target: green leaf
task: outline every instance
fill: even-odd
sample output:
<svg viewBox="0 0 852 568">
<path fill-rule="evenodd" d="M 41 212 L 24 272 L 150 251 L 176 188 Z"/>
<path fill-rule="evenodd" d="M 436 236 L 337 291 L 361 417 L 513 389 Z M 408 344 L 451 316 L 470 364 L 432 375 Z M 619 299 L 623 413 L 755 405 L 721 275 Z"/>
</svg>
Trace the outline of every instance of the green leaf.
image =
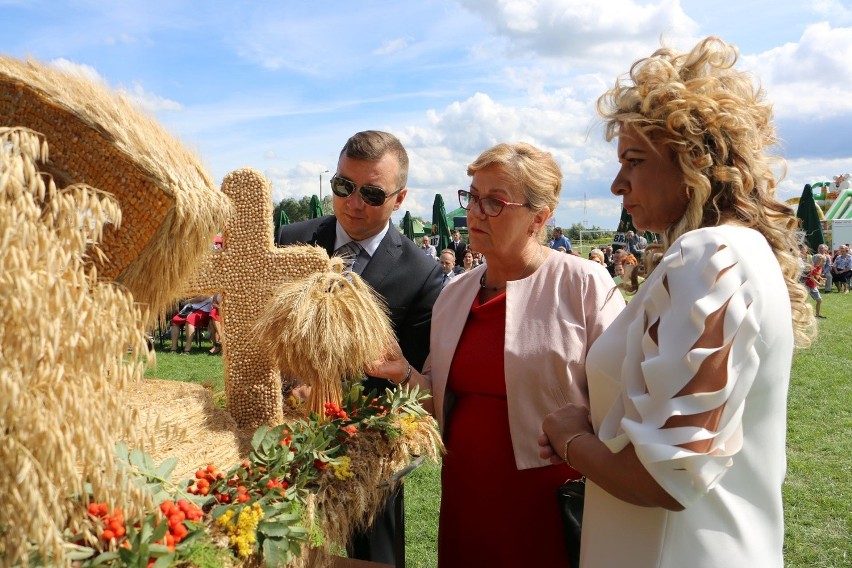
<svg viewBox="0 0 852 568">
<path fill-rule="evenodd" d="M 161 557 L 162 556 L 171 554 L 171 552 L 166 545 L 160 544 L 150 544 L 149 549 L 150 555 L 157 557 Z"/>
<path fill-rule="evenodd" d="M 266 566 L 284 566 L 290 563 L 293 559 L 293 555 L 290 550 L 289 542 L 270 538 L 263 541 L 263 559 Z"/>
<path fill-rule="evenodd" d="M 163 539 L 168 529 L 168 523 L 164 521 L 158 524 L 154 530 L 151 538 L 146 540 L 153 541 L 158 541 Z"/>
<path fill-rule="evenodd" d="M 269 429 L 268 425 L 261 425 L 254 434 L 251 442 L 251 446 L 255 449 L 259 447 L 262 441 L 265 437 Z"/>
<path fill-rule="evenodd" d="M 128 448 L 125 442 L 121 441 L 116 444 L 116 450 L 115 448 L 116 455 L 118 459 L 124 462 L 129 462 Z"/>
<path fill-rule="evenodd" d="M 257 531 L 269 537 L 287 537 L 291 531 L 290 527 L 286 523 L 272 522 L 262 522 L 258 524 Z"/>
<path fill-rule="evenodd" d="M 154 472 L 157 476 L 163 479 L 170 479 L 173 471 L 178 461 L 177 457 L 172 457 L 163 461 L 158 468 Z"/>
<path fill-rule="evenodd" d="M 153 468 L 153 463 L 150 457 L 138 448 L 131 451 L 130 456 L 130 464 L 139 468 L 142 472 L 146 472 Z"/>
<path fill-rule="evenodd" d="M 212 509 L 210 513 L 213 520 L 217 519 L 228 510 L 232 507 L 224 504 L 216 506 Z"/>
<path fill-rule="evenodd" d="M 99 555 L 92 560 L 90 566 L 96 566 L 103 565 L 114 560 L 118 559 L 118 553 L 109 551 L 108 552 L 104 552 Z"/>
<path fill-rule="evenodd" d="M 294 514 L 280 513 L 282 514 L 277 514 L 269 521 L 273 521 L 277 523 L 287 523 L 298 522 L 300 519 L 300 515 Z"/>
<path fill-rule="evenodd" d="M 124 564 L 131 567 L 134 563 L 138 564 L 139 562 L 135 562 L 133 561 L 138 560 L 137 556 L 140 556 L 136 551 L 130 550 L 124 548 L 120 548 L 118 552 L 119 554 L 119 558 Z M 147 559 L 147 555 L 145 558 Z"/>
<path fill-rule="evenodd" d="M 68 545 L 68 546 L 64 555 L 66 559 L 73 560 L 80 560 L 88 558 L 95 554 L 95 550 L 89 547 L 82 546 L 78 545 Z"/>
<path fill-rule="evenodd" d="M 153 568 L 168 568 L 172 563 L 174 559 L 175 555 L 174 553 L 170 553 L 164 556 L 160 556 L 156 561 L 153 566 Z"/>
</svg>

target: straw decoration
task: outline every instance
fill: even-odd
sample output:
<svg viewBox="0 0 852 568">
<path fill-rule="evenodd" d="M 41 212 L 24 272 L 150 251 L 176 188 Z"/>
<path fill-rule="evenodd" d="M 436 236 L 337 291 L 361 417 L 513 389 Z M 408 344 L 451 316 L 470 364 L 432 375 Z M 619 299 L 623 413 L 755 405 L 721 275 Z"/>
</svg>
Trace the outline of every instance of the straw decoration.
<svg viewBox="0 0 852 568">
<path fill-rule="evenodd" d="M 156 464 L 173 457 L 178 459 L 171 480 L 176 483 L 192 477 L 196 470 L 211 463 L 221 466 L 228 466 L 238 463 L 246 454 L 252 432 L 240 431 L 230 414 L 225 410 L 217 407 L 209 391 L 199 384 L 175 381 L 147 379 L 131 386 L 127 392 L 127 404 L 138 412 L 137 427 L 143 432 L 151 432 L 151 445 L 145 449 Z"/>
<path fill-rule="evenodd" d="M 271 302 L 259 317 L 255 330 L 258 345 L 270 353 L 273 361 L 284 375 L 301 379 L 312 387 L 309 410 L 321 413 L 325 402 L 341 403 L 341 380 L 357 380 L 362 376 L 365 366 L 381 358 L 395 337 L 385 304 L 359 275 L 348 272 L 329 271 L 312 275 L 305 279 L 286 282 L 277 289 Z"/>
<path fill-rule="evenodd" d="M 115 199 L 80 183 L 59 191 L 51 178 L 41 175 L 37 166 L 48 158 L 48 148 L 44 138 L 24 128 L 0 128 L 0 313 L 0 432 L 4 433 L 0 449 L 0 531 L 4 538 L 0 549 L 3 563 L 27 565 L 32 552 L 43 558 L 61 558 L 64 528 L 79 529 L 81 507 L 68 496 L 86 494 L 84 484 L 89 481 L 95 498 L 134 511 L 146 504 L 145 497 L 125 483 L 114 462 L 114 443 L 120 439 L 143 445 L 134 423 L 134 414 L 123 401 L 125 385 L 141 379 L 143 368 L 139 354 L 147 352 L 140 324 L 142 315 L 127 290 L 98 280 L 97 272 L 86 264 L 106 224 L 121 219 Z"/>
<path fill-rule="evenodd" d="M 23 62 L 0 55 L 0 125 L 25 127 L 40 133 L 51 145 L 51 158 L 40 167 L 61 188 L 81 183 L 112 195 L 123 213 L 123 226 L 107 226 L 99 242 L 100 252 L 92 250 L 86 260 L 94 265 L 102 278 L 116 281 L 128 289 L 137 301 L 153 315 L 161 313 L 177 296 L 179 286 L 196 268 L 213 235 L 223 224 L 229 212 L 229 203 L 216 187 L 198 159 L 153 120 L 138 109 L 125 97 L 79 75 L 58 70 L 33 61 Z"/>
</svg>

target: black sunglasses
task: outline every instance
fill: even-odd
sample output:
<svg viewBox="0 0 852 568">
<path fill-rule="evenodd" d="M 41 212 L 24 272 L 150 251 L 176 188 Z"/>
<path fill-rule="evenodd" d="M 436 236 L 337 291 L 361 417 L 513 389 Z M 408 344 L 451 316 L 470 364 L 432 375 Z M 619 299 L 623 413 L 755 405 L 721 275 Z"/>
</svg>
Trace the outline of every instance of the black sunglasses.
<svg viewBox="0 0 852 568">
<path fill-rule="evenodd" d="M 386 194 L 383 188 L 377 186 L 365 184 L 360 186 L 359 191 L 360 196 L 367 205 L 374 206 L 380 206 L 384 204 L 387 199 L 399 193 L 404 187 L 397 190 L 390 194 Z M 331 178 L 330 183 L 333 193 L 338 196 L 344 198 L 348 197 L 353 194 L 357 186 L 354 182 L 337 174 Z"/>
</svg>

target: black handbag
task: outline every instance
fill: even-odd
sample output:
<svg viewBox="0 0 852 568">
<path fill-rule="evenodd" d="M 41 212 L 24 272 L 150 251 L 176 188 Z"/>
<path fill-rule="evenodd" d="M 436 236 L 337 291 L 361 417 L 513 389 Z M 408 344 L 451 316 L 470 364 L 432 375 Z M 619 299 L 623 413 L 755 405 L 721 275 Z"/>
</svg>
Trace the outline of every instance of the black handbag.
<svg viewBox="0 0 852 568">
<path fill-rule="evenodd" d="M 581 533 L 585 492 L 585 478 L 567 481 L 557 489 L 557 498 L 562 519 L 565 543 L 572 568 L 579 568 Z"/>
</svg>

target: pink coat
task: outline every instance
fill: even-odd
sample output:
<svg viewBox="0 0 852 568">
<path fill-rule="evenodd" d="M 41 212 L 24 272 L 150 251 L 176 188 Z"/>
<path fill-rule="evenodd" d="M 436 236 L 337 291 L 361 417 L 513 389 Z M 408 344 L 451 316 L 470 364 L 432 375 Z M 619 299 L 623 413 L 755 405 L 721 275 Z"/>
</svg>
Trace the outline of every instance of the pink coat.
<svg viewBox="0 0 852 568">
<path fill-rule="evenodd" d="M 508 283 L 504 362 L 511 437 L 518 470 L 549 465 L 549 461 L 539 458 L 537 441 L 545 415 L 570 402 L 589 406 L 585 367 L 586 355 L 590 346 L 626 305 L 605 267 L 578 257 L 554 252 L 549 254 L 540 268 L 528 278 Z M 454 396 L 446 391 L 448 374 L 457 345 L 475 297 L 480 289 L 480 279 L 486 265 L 456 277 L 441 293 L 433 308 L 430 346 L 431 352 L 424 366 L 424 375 L 431 383 L 437 420 L 443 432 Z M 488 432 L 483 424 L 483 435 Z"/>
</svg>

